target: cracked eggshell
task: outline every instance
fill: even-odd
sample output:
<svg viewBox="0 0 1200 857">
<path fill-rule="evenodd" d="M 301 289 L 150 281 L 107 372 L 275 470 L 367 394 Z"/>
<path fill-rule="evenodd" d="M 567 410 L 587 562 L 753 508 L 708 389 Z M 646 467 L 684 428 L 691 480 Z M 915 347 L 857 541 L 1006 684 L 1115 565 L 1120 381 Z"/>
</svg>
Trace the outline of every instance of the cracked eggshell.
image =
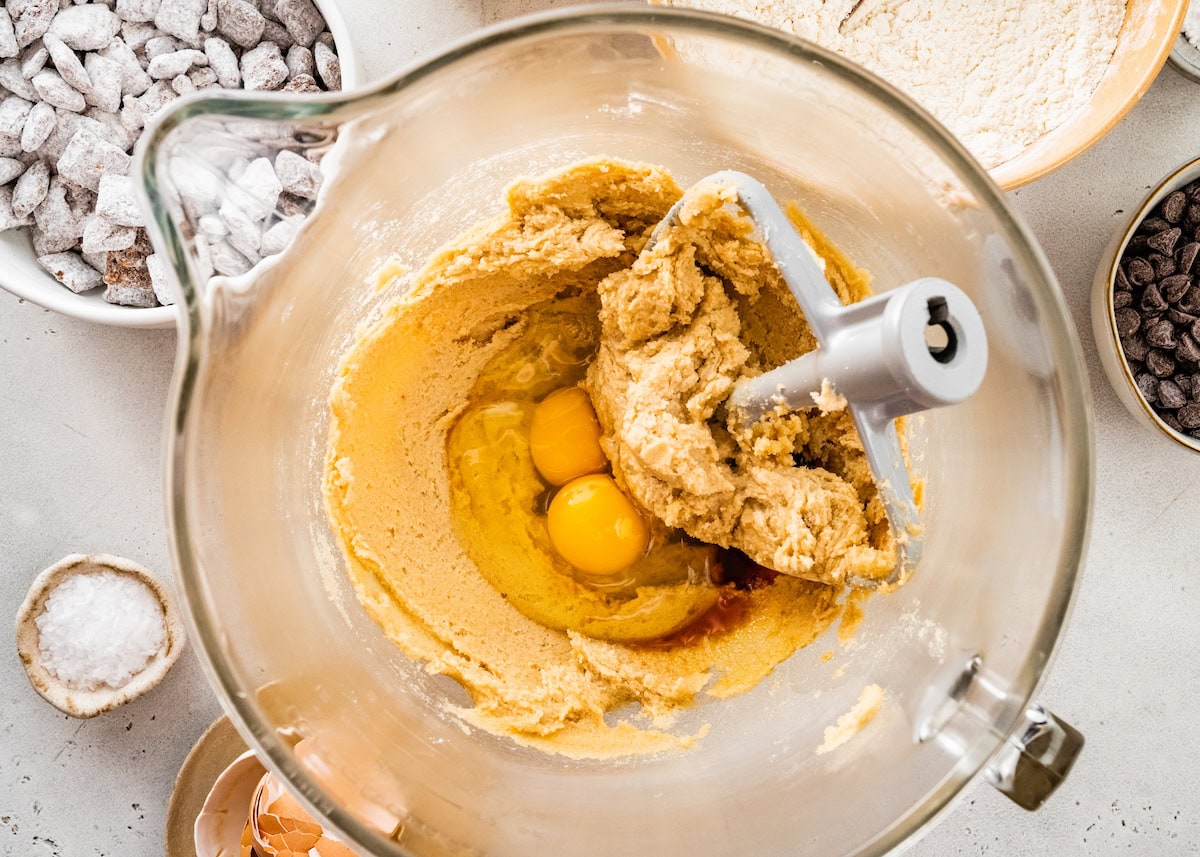
<svg viewBox="0 0 1200 857">
<path fill-rule="evenodd" d="M 253 844 L 256 852 L 267 857 L 295 853 L 323 857 L 357 857 L 344 844 L 329 835 L 264 767 L 251 750 L 236 758 L 217 778 L 194 822 L 194 847 L 196 857 L 234 857 L 245 852 L 247 841 Z"/>
<path fill-rule="evenodd" d="M 266 857 L 357 857 L 358 855 L 331 833 L 327 832 L 287 790 L 281 781 L 269 774 L 262 778 L 256 789 L 250 814 L 250 840 L 256 852 Z M 201 853 L 197 857 L 207 857 Z"/>
<path fill-rule="evenodd" d="M 33 688 L 49 703 L 65 713 L 80 719 L 91 718 L 141 696 L 159 683 L 182 653 L 186 637 L 179 611 L 172 597 L 147 569 L 129 560 L 105 554 L 72 554 L 44 570 L 33 582 L 16 618 L 16 634 L 18 653 Z M 47 598 L 56 587 L 70 576 L 111 571 L 133 577 L 151 590 L 162 606 L 166 637 L 163 648 L 129 681 L 117 688 L 101 687 L 89 691 L 71 688 L 41 664 L 39 632 L 35 620 L 44 612 Z"/>
<path fill-rule="evenodd" d="M 233 857 L 241 852 L 242 835 L 250 816 L 251 804 L 268 772 L 251 750 L 237 757 L 216 779 L 194 823 L 194 844 L 196 857 Z"/>
</svg>

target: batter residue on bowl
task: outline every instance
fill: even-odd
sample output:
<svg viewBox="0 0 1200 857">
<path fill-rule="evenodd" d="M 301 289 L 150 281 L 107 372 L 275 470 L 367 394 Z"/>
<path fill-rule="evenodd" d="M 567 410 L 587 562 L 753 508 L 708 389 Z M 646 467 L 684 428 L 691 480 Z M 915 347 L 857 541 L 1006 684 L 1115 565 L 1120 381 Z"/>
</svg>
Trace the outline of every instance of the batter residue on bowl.
<svg viewBox="0 0 1200 857">
<path fill-rule="evenodd" d="M 776 415 L 753 430 L 724 429 L 723 402 L 736 378 L 791 359 L 816 345 L 801 314 L 745 218 L 717 192 L 700 196 L 677 228 L 643 254 L 649 233 L 682 191 L 660 167 L 598 158 L 509 188 L 506 211 L 449 243 L 415 277 L 411 290 L 369 327 L 345 357 L 331 398 L 332 418 L 325 489 L 328 509 L 361 602 L 393 641 L 431 670 L 460 681 L 475 703 L 457 714 L 477 726 L 550 751 L 592 758 L 689 747 L 700 735 L 672 732 L 673 716 L 702 694 L 716 699 L 746 692 L 842 615 L 845 589 L 771 572 L 761 566 L 884 578 L 896 564 L 896 549 L 849 416 L 841 411 Z M 593 460 L 580 471 L 603 486 L 613 480 L 643 514 L 646 548 L 629 568 L 590 573 L 566 563 L 547 532 L 547 508 L 559 487 L 541 476 L 530 452 L 530 431 L 539 402 L 581 384 L 596 408 L 611 477 Z M 869 295 L 868 279 L 794 211 L 796 227 L 825 264 L 827 279 L 846 303 Z M 555 409 L 567 414 L 577 403 L 564 399 Z"/>
</svg>

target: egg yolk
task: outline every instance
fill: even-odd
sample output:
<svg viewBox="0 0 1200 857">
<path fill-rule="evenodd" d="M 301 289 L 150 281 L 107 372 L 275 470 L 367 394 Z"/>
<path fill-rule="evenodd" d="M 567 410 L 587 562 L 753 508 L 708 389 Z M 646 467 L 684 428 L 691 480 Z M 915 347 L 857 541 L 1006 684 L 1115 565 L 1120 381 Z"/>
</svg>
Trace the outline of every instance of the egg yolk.
<svg viewBox="0 0 1200 857">
<path fill-rule="evenodd" d="M 545 398 L 535 409 L 530 430 L 530 449 L 534 464 L 541 475 L 554 486 L 563 485 L 575 478 L 605 470 L 607 462 L 599 443 L 601 430 L 587 393 L 578 386 L 556 391 Z"/>
<path fill-rule="evenodd" d="M 630 566 L 645 553 L 649 537 L 647 526 L 634 505 L 608 475 L 588 475 L 573 480 L 556 493 L 546 514 L 550 539 L 560 556 L 581 572 L 601 575 L 613 574 Z"/>
</svg>

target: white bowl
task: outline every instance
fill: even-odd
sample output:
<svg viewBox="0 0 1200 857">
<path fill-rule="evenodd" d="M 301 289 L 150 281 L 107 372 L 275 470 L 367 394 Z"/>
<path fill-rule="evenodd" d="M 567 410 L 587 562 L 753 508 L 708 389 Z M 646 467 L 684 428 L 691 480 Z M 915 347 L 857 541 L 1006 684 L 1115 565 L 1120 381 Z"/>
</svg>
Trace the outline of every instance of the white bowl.
<svg viewBox="0 0 1200 857">
<path fill-rule="evenodd" d="M 1169 64 L 1180 74 L 1193 82 L 1200 83 L 1200 49 L 1191 43 L 1183 32 L 1179 32 L 1169 58 Z"/>
<path fill-rule="evenodd" d="M 1116 270 L 1127 244 L 1139 225 L 1166 196 L 1200 177 L 1200 159 L 1195 159 L 1172 171 L 1149 195 L 1133 215 L 1127 227 L 1116 235 L 1107 249 L 1094 279 L 1091 306 L 1093 330 L 1103 369 L 1116 395 L 1139 425 L 1193 452 L 1200 452 L 1200 441 L 1169 427 L 1142 397 L 1136 386 L 1134 377 L 1124 356 L 1116 329 L 1115 310 L 1113 305 L 1114 283 Z"/>
<path fill-rule="evenodd" d="M 39 266 L 25 228 L 0 232 L 0 287 L 20 298 L 61 314 L 97 323 L 136 328 L 170 328 L 176 324 L 177 306 L 162 306 L 143 308 L 114 305 L 103 300 L 101 287 L 82 294 L 74 294 Z M 349 36 L 345 21 L 336 3 L 331 0 L 313 0 L 325 18 L 328 29 L 333 36 L 341 65 L 343 90 L 354 88 L 362 76 L 362 68 Z"/>
</svg>

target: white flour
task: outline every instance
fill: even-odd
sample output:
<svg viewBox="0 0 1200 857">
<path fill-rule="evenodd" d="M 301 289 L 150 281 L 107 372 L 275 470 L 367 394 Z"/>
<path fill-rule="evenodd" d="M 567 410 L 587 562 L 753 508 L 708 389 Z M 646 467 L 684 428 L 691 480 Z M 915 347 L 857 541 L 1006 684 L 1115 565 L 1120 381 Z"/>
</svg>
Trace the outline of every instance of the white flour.
<svg viewBox="0 0 1200 857">
<path fill-rule="evenodd" d="M 1110 63 L 1126 13 L 1126 0 L 865 0 L 863 8 L 839 33 L 839 26 L 854 5 L 854 0 L 664 0 L 669 5 L 686 6 L 752 19 L 818 43 L 863 65 L 911 95 L 955 133 L 987 168 L 1007 161 L 1086 105 Z"/>
</svg>

